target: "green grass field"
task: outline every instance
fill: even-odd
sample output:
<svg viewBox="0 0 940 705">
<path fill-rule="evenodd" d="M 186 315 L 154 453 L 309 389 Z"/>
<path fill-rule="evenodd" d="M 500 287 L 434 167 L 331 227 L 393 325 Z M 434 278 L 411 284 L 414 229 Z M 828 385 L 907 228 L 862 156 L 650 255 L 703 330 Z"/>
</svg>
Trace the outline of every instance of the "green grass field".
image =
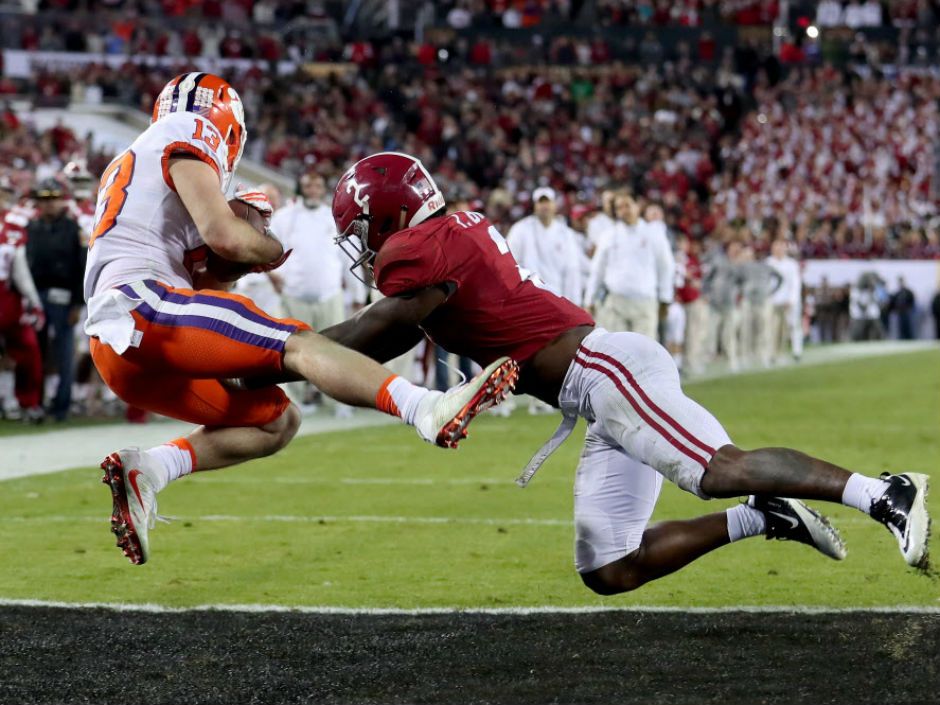
<svg viewBox="0 0 940 705">
<path fill-rule="evenodd" d="M 889 532 L 854 510 L 833 506 L 827 511 L 848 542 L 849 558 L 838 564 L 805 547 L 755 538 L 717 551 L 679 573 L 623 597 L 599 598 L 583 587 L 572 567 L 571 484 L 579 450 L 578 431 L 548 463 L 526 491 L 511 481 L 556 424 L 556 417 L 528 417 L 523 411 L 510 419 L 480 418 L 464 447 L 452 453 L 421 445 L 409 429 L 386 427 L 300 438 L 278 456 L 233 469 L 190 477 L 169 487 L 160 497 L 160 512 L 178 518 L 153 530 L 151 563 L 133 568 L 114 547 L 107 524 L 111 500 L 96 468 L 0 482 L 0 598 L 147 603 L 181 606 L 215 603 L 253 603 L 363 607 L 646 605 L 707 606 L 764 605 L 871 606 L 906 605 L 940 606 L 940 581 L 906 568 Z M 686 391 L 716 414 L 740 446 L 787 445 L 867 473 L 905 469 L 940 474 L 940 351 L 921 352 L 690 384 Z M 681 518 L 723 509 L 729 502 L 703 502 L 666 484 L 654 518 Z M 932 499 L 933 514 L 940 515 L 937 492 Z"/>
</svg>

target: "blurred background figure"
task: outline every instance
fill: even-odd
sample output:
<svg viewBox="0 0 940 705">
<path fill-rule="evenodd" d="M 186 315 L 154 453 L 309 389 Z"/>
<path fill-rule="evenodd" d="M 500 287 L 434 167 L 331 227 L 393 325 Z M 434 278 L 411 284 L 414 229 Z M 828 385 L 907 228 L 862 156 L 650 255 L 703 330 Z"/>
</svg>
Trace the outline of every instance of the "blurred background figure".
<svg viewBox="0 0 940 705">
<path fill-rule="evenodd" d="M 5 356 L 9 362 L 10 370 L 6 369 L 6 365 L 0 366 L 4 389 L 0 390 L 3 417 L 9 420 L 24 420 L 34 423 L 42 422 L 44 415 L 42 404 L 43 386 L 43 373 L 42 358 L 36 332 L 45 325 L 43 307 L 29 269 L 26 252 L 26 230 L 16 219 L 0 223 L 0 351 L 0 361 Z M 11 203 L 12 188 L 8 182 L 2 186 L 5 197 L 0 216 L 5 216 Z"/>
<path fill-rule="evenodd" d="M 513 255 L 520 266 L 536 274 L 550 290 L 579 304 L 582 296 L 581 253 L 579 238 L 561 217 L 557 217 L 556 191 L 548 187 L 539 187 L 532 192 L 533 213 L 521 219 L 509 229 L 506 240 Z"/>
<path fill-rule="evenodd" d="M 708 272 L 704 281 L 704 293 L 711 307 L 711 331 L 710 338 L 713 346 L 719 346 L 727 361 L 729 370 L 736 373 L 740 368 L 739 345 L 741 322 L 742 277 L 740 273 L 741 245 L 738 241 L 730 241 L 725 250 L 716 247 L 709 259 Z"/>
<path fill-rule="evenodd" d="M 906 286 L 904 277 L 898 277 L 898 288 L 891 296 L 891 310 L 896 314 L 898 323 L 898 335 L 901 340 L 911 340 L 915 338 L 915 325 L 916 303 L 914 293 Z"/>
<path fill-rule="evenodd" d="M 674 298 L 675 262 L 663 227 L 652 225 L 641 219 L 639 204 L 629 193 L 619 192 L 614 199 L 615 223 L 608 237 L 595 254 L 590 277 L 585 291 L 584 304 L 595 312 L 598 325 L 609 330 L 637 332 L 657 340 L 659 321 Z"/>
<path fill-rule="evenodd" d="M 589 255 L 593 256 L 609 236 L 615 223 L 614 216 L 614 203 L 615 191 L 611 189 L 606 189 L 601 192 L 600 209 L 587 221 L 586 234 L 589 245 Z"/>
<path fill-rule="evenodd" d="M 771 296 L 772 312 L 771 360 L 779 360 L 784 351 L 789 349 L 795 359 L 801 359 L 803 344 L 802 317 L 802 285 L 799 264 L 795 259 L 787 255 L 788 244 L 783 238 L 777 238 L 772 243 L 770 256 L 764 261 L 777 272 L 781 279 L 780 284 Z"/>
<path fill-rule="evenodd" d="M 884 339 L 885 331 L 882 322 L 882 310 L 878 293 L 879 279 L 874 273 L 865 273 L 860 276 L 856 285 L 851 288 L 849 300 L 849 310 L 851 321 L 851 340 L 856 341 L 871 341 Z"/>
<path fill-rule="evenodd" d="M 742 344 L 743 355 L 748 364 L 758 364 L 764 367 L 770 367 L 774 353 L 774 335 L 775 329 L 772 298 L 781 287 L 783 279 L 777 270 L 762 261 L 755 261 L 753 247 L 747 246 L 742 249 L 741 275 L 742 281 Z"/>
<path fill-rule="evenodd" d="M 676 300 L 684 309 L 685 329 L 683 339 L 683 371 L 692 376 L 701 375 L 705 368 L 706 356 L 706 343 L 708 331 L 709 308 L 702 293 L 702 265 L 700 259 L 700 244 L 681 234 L 677 239 L 677 253 L 676 257 L 677 279 Z"/>
<path fill-rule="evenodd" d="M 30 270 L 44 308 L 46 326 L 40 331 L 40 342 L 44 356 L 52 361 L 54 368 L 47 368 L 46 377 L 54 369 L 55 375 L 49 385 L 55 389 L 48 410 L 57 421 L 63 421 L 69 416 L 75 357 L 74 327 L 78 321 L 83 302 L 82 287 L 86 255 L 78 223 L 67 210 L 62 186 L 54 179 L 46 179 L 38 184 L 33 192 L 37 213 L 26 229 L 26 252 Z"/>
<path fill-rule="evenodd" d="M 298 179 L 298 197 L 273 214 L 271 229 L 292 253 L 283 266 L 268 276 L 281 298 L 281 307 L 286 316 L 305 322 L 315 330 L 322 330 L 345 319 L 347 313 L 344 292 L 344 284 L 353 291 L 353 299 L 360 307 L 365 301 L 365 285 L 349 274 L 348 264 L 342 252 L 334 243 L 336 232 L 324 177 L 315 171 L 308 171 Z M 292 399 L 308 411 L 312 410 L 309 384 L 304 381 L 286 385 Z M 349 416 L 351 409 L 332 402 L 336 415 Z"/>
</svg>

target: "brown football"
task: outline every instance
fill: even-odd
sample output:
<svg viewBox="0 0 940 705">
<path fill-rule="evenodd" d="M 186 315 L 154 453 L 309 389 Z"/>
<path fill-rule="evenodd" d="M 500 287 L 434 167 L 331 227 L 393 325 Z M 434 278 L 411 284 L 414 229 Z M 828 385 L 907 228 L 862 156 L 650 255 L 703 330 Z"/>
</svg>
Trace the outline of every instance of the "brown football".
<svg viewBox="0 0 940 705">
<path fill-rule="evenodd" d="M 210 250 L 206 263 L 206 271 L 221 283 L 232 283 L 252 270 L 253 265 L 229 261 Z M 236 216 L 245 220 L 260 233 L 265 233 L 264 218 L 258 210 L 236 199 L 232 199 L 228 202 L 231 209 Z"/>
</svg>

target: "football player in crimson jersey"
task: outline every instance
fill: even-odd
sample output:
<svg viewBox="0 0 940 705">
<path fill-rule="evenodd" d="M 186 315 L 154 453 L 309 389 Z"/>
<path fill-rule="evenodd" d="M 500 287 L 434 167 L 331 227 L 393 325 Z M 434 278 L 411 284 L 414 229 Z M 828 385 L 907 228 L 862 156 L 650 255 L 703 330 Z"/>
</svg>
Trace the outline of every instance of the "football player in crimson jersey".
<svg viewBox="0 0 940 705">
<path fill-rule="evenodd" d="M 378 153 L 355 164 L 338 180 L 332 206 L 341 245 L 354 259 L 354 266 L 370 268 L 377 288 L 387 297 L 323 334 L 379 360 L 392 359 L 426 335 L 452 353 L 470 356 L 483 366 L 502 354 L 512 357 L 522 365 L 517 389 L 562 409 L 563 423 L 520 478 L 522 485 L 550 452 L 568 435 L 579 415 L 589 424 L 575 484 L 576 566 L 588 587 L 602 594 L 623 593 L 676 570 L 707 552 L 738 539 L 756 535 L 801 541 L 838 560 L 846 552 L 840 537 L 821 516 L 795 498 L 830 501 L 856 507 L 887 526 L 896 536 L 908 564 L 925 566 L 927 537 L 926 475 L 910 473 L 878 479 L 851 472 L 791 449 L 768 448 L 746 451 L 735 446 L 714 416 L 683 394 L 676 368 L 667 351 L 647 336 L 596 329 L 591 317 L 576 305 L 547 291 L 533 274 L 518 267 L 500 233 L 478 212 L 445 213 L 442 193 L 419 160 L 400 153 Z M 647 526 L 664 477 L 702 498 L 748 496 L 748 501 L 725 512 Z"/>
<path fill-rule="evenodd" d="M 456 446 L 473 416 L 502 398 L 513 386 L 517 366 L 506 358 L 497 359 L 469 384 L 442 393 L 415 386 L 365 357 L 335 344 L 296 320 L 272 318 L 244 297 L 199 286 L 225 272 L 270 271 L 287 256 L 278 240 L 248 220 L 251 207 L 261 216 L 254 219 L 267 226 L 273 209 L 264 193 L 240 189 L 234 194 L 243 217 L 237 216 L 225 196 L 245 145 L 246 128 L 239 94 L 223 78 L 205 73 L 187 73 L 170 80 L 155 101 L 151 125 L 103 171 L 84 282 L 92 360 L 106 383 L 126 403 L 200 426 L 190 435 L 144 451 L 129 447 L 110 454 L 102 464 L 113 499 L 112 530 L 131 563 L 143 564 L 149 556 L 148 530 L 156 515 L 156 494 L 171 481 L 195 471 L 221 468 L 276 452 L 290 441 L 299 426 L 299 411 L 275 385 L 249 390 L 229 382 L 232 378 L 288 372 L 310 381 L 325 393 L 349 405 L 378 408 L 415 427 L 422 439 L 444 446 Z"/>
</svg>

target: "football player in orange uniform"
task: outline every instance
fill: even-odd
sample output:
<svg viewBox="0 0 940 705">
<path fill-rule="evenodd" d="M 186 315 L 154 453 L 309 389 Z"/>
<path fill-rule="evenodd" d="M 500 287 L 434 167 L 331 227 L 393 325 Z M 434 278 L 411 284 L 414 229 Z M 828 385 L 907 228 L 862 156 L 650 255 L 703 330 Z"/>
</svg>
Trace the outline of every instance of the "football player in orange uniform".
<svg viewBox="0 0 940 705">
<path fill-rule="evenodd" d="M 504 397 L 515 383 L 516 364 L 504 357 L 496 360 L 468 384 L 442 393 L 416 386 L 361 355 L 320 336 L 298 321 L 272 318 L 245 297 L 197 286 L 222 272 L 270 271 L 287 257 L 279 240 L 235 215 L 225 196 L 243 150 L 247 131 L 238 93 L 222 78 L 206 73 L 187 73 L 172 79 L 156 99 L 151 126 L 109 165 L 102 176 L 85 278 L 88 319 L 85 327 L 95 365 L 110 388 L 127 403 L 201 426 L 188 436 L 142 452 L 130 447 L 110 454 L 102 464 L 113 498 L 112 529 L 131 563 L 143 564 L 149 557 L 148 529 L 156 514 L 156 494 L 169 482 L 193 471 L 220 468 L 273 453 L 286 445 L 297 431 L 301 415 L 277 386 L 246 389 L 226 380 L 289 374 L 307 379 L 325 393 L 348 405 L 377 408 L 415 426 L 422 439 L 445 447 L 457 444 L 471 418 Z M 257 210 L 267 224 L 273 209 L 265 196 L 257 191 L 238 191 L 234 198 Z"/>
</svg>

